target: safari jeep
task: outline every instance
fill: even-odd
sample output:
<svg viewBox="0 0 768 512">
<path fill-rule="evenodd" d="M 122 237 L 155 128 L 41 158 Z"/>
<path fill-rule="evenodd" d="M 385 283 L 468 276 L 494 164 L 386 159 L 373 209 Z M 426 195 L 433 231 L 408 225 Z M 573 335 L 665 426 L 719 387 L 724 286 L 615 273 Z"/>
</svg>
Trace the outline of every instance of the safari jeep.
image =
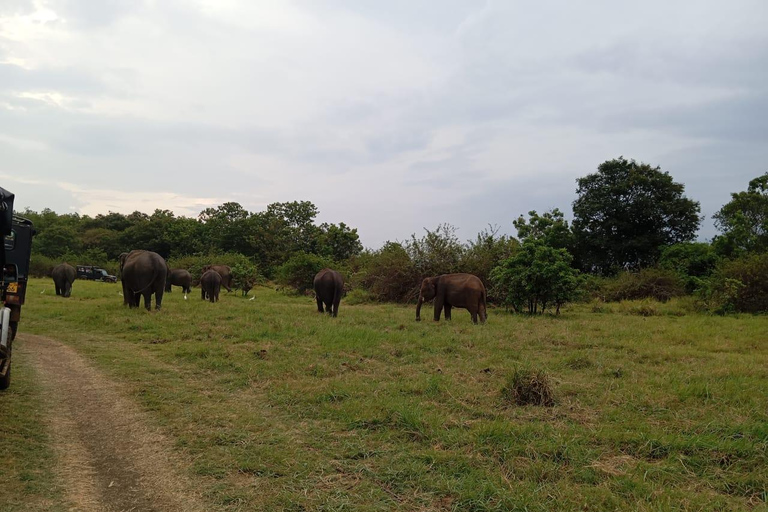
<svg viewBox="0 0 768 512">
<path fill-rule="evenodd" d="M 0 187 L 0 234 L 4 242 L 0 255 L 0 268 L 2 268 L 2 281 L 0 281 L 0 299 L 3 303 L 0 312 L 0 390 L 5 389 L 10 385 L 12 345 L 19 324 L 21 308 L 24 303 L 29 272 L 32 238 L 34 231 L 31 221 L 13 215 L 14 194 Z"/>
</svg>

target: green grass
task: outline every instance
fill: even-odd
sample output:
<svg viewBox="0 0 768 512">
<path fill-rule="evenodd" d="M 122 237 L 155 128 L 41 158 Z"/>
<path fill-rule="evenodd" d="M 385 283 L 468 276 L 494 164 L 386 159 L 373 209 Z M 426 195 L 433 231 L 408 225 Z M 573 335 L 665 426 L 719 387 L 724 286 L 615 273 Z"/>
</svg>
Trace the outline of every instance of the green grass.
<svg viewBox="0 0 768 512">
<path fill-rule="evenodd" d="M 28 361 L 23 353 L 16 351 L 13 357 L 13 375 L 11 388 L 0 393 L 0 468 L 0 510 L 7 512 L 64 511 L 68 509 L 62 501 L 62 490 L 58 484 L 54 471 L 55 457 L 45 422 L 46 403 Z"/>
<path fill-rule="evenodd" d="M 48 280 L 32 281 L 20 330 L 55 337 L 69 344 L 118 382 L 170 435 L 189 464 L 189 471 L 214 507 L 229 510 L 553 510 L 737 510 L 766 506 L 768 479 L 768 317 L 715 317 L 690 313 L 684 302 L 596 307 L 588 304 L 565 310 L 561 316 L 523 317 L 492 309 L 486 326 L 472 326 L 467 312 L 457 309 L 452 323 L 414 322 L 415 308 L 392 305 L 341 305 L 339 318 L 317 315 L 313 299 L 286 296 L 261 287 L 254 302 L 226 292 L 218 304 L 203 303 L 195 293 L 185 302 L 179 292 L 167 295 L 162 312 L 123 309 L 117 285 L 76 282 L 70 300 L 56 297 Z M 515 406 L 503 394 L 508 378 L 521 368 L 546 372 L 556 400 L 553 407 Z M 50 452 L 44 437 L 36 438 L 36 460 L 12 459 L 11 481 L 21 486 L 23 466 L 41 464 Z M 13 393 L 36 392 L 19 359 Z M 32 485 L 46 487 L 49 477 L 44 470 L 31 473 Z M 40 415 L 25 417 L 16 409 L 16 420 L 31 427 Z"/>
</svg>

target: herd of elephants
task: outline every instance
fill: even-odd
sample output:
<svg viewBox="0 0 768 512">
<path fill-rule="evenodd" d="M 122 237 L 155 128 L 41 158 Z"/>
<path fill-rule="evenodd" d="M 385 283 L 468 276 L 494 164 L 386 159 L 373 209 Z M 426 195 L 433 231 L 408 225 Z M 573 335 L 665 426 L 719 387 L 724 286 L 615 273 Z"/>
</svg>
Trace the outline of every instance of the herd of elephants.
<svg viewBox="0 0 768 512">
<path fill-rule="evenodd" d="M 195 279 L 187 269 L 171 269 L 164 258 L 155 252 L 143 250 L 132 250 L 119 256 L 120 279 L 122 283 L 124 304 L 132 308 L 139 307 L 142 295 L 147 310 L 151 310 L 151 299 L 154 294 L 156 309 L 161 309 L 164 291 L 170 292 L 172 286 L 181 286 L 186 296 L 191 291 L 191 287 L 200 284 L 202 300 L 218 301 L 220 289 L 232 290 L 233 280 L 230 266 L 224 265 L 206 265 L 199 279 Z M 468 309 L 474 323 L 486 321 L 486 290 L 481 280 L 475 275 L 462 273 L 423 278 L 416 310 L 416 320 L 420 321 L 420 313 L 423 302 L 434 299 L 434 320 L 439 321 L 444 310 L 446 320 L 450 320 L 452 307 Z M 327 268 L 317 273 L 314 279 L 314 288 L 318 311 L 337 316 L 344 286 L 343 276 L 337 271 Z M 57 295 L 69 297 L 76 274 L 75 268 L 66 263 L 61 263 L 51 271 Z"/>
</svg>

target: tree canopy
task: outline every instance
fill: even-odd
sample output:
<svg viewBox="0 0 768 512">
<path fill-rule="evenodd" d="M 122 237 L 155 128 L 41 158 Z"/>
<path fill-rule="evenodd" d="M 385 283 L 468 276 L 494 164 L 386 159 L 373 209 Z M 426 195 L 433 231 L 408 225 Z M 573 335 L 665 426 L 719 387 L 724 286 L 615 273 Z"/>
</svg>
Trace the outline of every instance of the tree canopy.
<svg viewBox="0 0 768 512">
<path fill-rule="evenodd" d="M 605 274 L 610 274 L 622 269 L 635 269 L 650 266 L 656 263 L 663 248 L 673 244 L 693 240 L 701 221 L 699 203 L 684 196 L 684 185 L 674 182 L 669 174 L 656 167 L 620 157 L 600 164 L 597 172 L 578 179 L 577 198 L 573 204 L 574 219 L 573 228 L 577 246 L 578 257 L 584 269 Z"/>
<path fill-rule="evenodd" d="M 768 250 L 768 171 L 766 173 L 750 181 L 746 191 L 731 194 L 732 200 L 725 205 L 713 216 L 716 226 L 723 234 L 715 239 L 715 246 L 722 252 L 727 254 L 757 252 L 764 252 Z"/>
</svg>

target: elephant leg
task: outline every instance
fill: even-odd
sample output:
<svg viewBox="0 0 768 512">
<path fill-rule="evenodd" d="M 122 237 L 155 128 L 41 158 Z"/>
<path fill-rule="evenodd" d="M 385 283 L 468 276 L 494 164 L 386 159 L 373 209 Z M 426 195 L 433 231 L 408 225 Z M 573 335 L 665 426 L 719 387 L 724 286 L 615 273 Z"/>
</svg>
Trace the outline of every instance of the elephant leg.
<svg viewBox="0 0 768 512">
<path fill-rule="evenodd" d="M 439 321 L 445 303 L 445 299 L 437 295 L 434 300 L 434 321 Z"/>
<path fill-rule="evenodd" d="M 61 290 L 59 286 L 57 285 L 55 285 L 55 292 L 57 296 L 61 295 Z"/>
<path fill-rule="evenodd" d="M 479 318 L 481 323 L 485 323 L 487 319 L 487 312 L 485 304 L 481 303 L 479 307 Z"/>
<path fill-rule="evenodd" d="M 323 303 L 322 299 L 318 296 L 317 295 L 316 300 L 319 314 L 320 313 L 324 313 L 323 304 Z"/>
<path fill-rule="evenodd" d="M 201 299 L 204 300 L 206 299 L 206 294 L 205 290 L 201 287 Z"/>
<path fill-rule="evenodd" d="M 452 306 L 451 305 L 446 303 L 444 306 L 444 310 L 445 318 L 447 321 L 452 319 L 451 314 L 452 310 Z"/>
<path fill-rule="evenodd" d="M 475 324 L 479 323 L 478 322 L 478 312 L 476 307 L 472 307 L 468 308 L 471 315 L 472 322 Z"/>
<path fill-rule="evenodd" d="M 164 293 L 164 287 L 162 286 L 158 286 L 155 293 L 155 308 L 156 310 L 160 310 L 162 306 L 163 297 Z"/>
<path fill-rule="evenodd" d="M 152 295 L 151 291 L 144 291 L 146 292 L 142 292 L 142 293 L 144 300 L 144 306 L 149 312 L 151 309 L 151 301 Z"/>
<path fill-rule="evenodd" d="M 141 293 L 132 293 L 132 307 L 136 308 L 140 307 L 141 297 L 142 297 Z"/>
</svg>

